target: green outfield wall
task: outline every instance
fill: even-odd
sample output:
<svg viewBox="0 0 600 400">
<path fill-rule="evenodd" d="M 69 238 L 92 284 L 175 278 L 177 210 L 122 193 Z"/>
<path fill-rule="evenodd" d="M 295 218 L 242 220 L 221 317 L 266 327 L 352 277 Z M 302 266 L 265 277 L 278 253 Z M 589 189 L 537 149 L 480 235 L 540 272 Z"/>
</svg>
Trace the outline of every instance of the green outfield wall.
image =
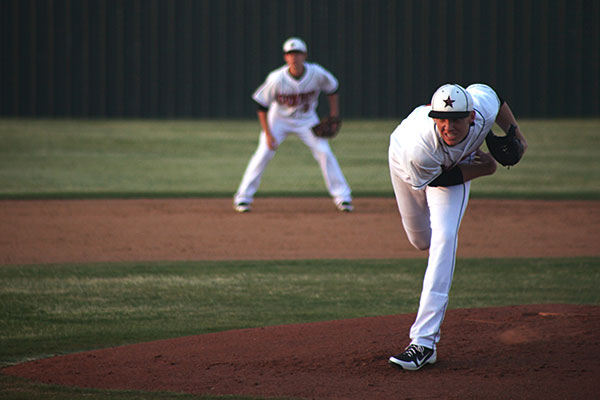
<svg viewBox="0 0 600 400">
<path fill-rule="evenodd" d="M 594 0 L 295 0 L 1 0 L 0 5 L 1 85 L 0 116 L 211 118 L 248 118 L 256 112 L 250 96 L 269 71 L 282 64 L 281 44 L 288 36 L 299 35 L 309 44 L 309 60 L 318 62 L 339 77 L 342 115 L 347 118 L 401 118 L 417 104 L 428 102 L 433 91 L 448 80 L 465 85 L 475 81 L 491 83 L 511 104 L 518 117 L 596 117 L 600 115 L 600 1 Z"/>
</svg>

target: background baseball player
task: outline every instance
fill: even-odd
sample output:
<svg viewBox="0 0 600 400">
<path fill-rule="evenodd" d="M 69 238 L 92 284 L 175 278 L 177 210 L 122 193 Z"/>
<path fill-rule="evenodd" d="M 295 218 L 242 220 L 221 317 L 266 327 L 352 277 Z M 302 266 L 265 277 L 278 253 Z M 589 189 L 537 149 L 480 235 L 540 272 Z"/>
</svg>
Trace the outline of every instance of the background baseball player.
<svg viewBox="0 0 600 400">
<path fill-rule="evenodd" d="M 467 205 L 471 180 L 483 176 L 493 174 L 496 169 L 496 160 L 489 154 L 480 149 L 495 121 L 502 130 L 515 132 L 516 142 L 521 141 L 517 161 L 526 149 L 527 144 L 507 103 L 500 99 L 492 88 L 483 84 L 474 84 L 465 89 L 457 84 L 448 84 L 439 88 L 433 95 L 431 105 L 417 107 L 394 131 L 391 136 L 389 152 L 389 163 L 392 183 L 405 231 L 412 245 L 421 250 L 430 249 L 417 316 L 410 330 L 410 343 L 403 353 L 390 357 L 389 362 L 408 370 L 417 370 L 427 364 L 433 364 L 437 358 L 436 345 L 440 339 L 440 329 L 448 303 L 448 297 L 455 267 L 458 231 Z"/>
<path fill-rule="evenodd" d="M 234 209 L 239 212 L 246 212 L 250 211 L 254 196 L 259 186 L 262 175 L 268 163 L 274 156 L 279 145 L 291 134 L 296 134 L 310 149 L 320 167 L 328 190 L 337 208 L 342 211 L 353 211 L 351 191 L 327 139 L 315 136 L 310 128 L 320 123 L 317 113 L 318 97 L 322 90 L 328 97 L 330 116 L 339 118 L 338 81 L 331 73 L 318 64 L 306 62 L 307 52 L 306 44 L 300 38 L 289 38 L 283 45 L 285 65 L 271 72 L 263 83 L 255 92 L 252 97 L 258 105 L 258 118 L 262 129 L 257 149 L 250 160 L 234 198 Z"/>
</svg>

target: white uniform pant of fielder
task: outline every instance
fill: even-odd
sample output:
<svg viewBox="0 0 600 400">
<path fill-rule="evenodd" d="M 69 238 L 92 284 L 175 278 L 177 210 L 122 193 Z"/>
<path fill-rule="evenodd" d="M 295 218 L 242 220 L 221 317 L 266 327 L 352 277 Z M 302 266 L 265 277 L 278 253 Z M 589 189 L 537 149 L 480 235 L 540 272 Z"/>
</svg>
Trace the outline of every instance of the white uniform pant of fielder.
<svg viewBox="0 0 600 400">
<path fill-rule="evenodd" d="M 455 265 L 458 234 L 459 228 L 467 206 L 470 188 L 470 182 L 448 187 L 428 187 L 424 190 L 415 190 L 396 175 L 393 169 L 393 160 L 390 160 L 391 178 L 403 225 L 409 240 L 413 246 L 420 250 L 430 249 L 417 316 L 410 330 L 411 344 L 434 348 L 440 339 L 441 326 L 446 311 Z"/>
<path fill-rule="evenodd" d="M 271 124 L 271 131 L 278 144 L 282 143 L 289 134 L 295 134 L 308 146 L 319 165 L 328 191 L 336 205 L 346 201 L 351 201 L 351 190 L 345 178 L 327 139 L 319 138 L 314 135 L 308 126 L 302 127 L 295 127 L 276 122 Z M 258 147 L 249 162 L 234 198 L 235 203 L 245 202 L 249 204 L 253 203 L 253 198 L 259 187 L 262 176 L 268 164 L 277 152 L 268 148 L 265 132 L 261 132 Z"/>
</svg>

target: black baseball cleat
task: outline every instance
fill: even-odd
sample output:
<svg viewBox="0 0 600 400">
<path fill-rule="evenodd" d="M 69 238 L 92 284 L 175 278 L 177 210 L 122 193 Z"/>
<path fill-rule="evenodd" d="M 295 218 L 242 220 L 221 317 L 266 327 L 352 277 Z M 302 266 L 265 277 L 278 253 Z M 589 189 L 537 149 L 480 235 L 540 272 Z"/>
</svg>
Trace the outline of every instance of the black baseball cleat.
<svg viewBox="0 0 600 400">
<path fill-rule="evenodd" d="M 251 207 L 249 203 L 241 202 L 240 203 L 234 204 L 234 210 L 240 213 L 244 213 L 249 212 L 251 211 Z"/>
<path fill-rule="evenodd" d="M 337 209 L 343 212 L 351 212 L 355 209 L 352 203 L 353 202 L 345 201 L 336 205 Z"/>
<path fill-rule="evenodd" d="M 403 353 L 389 358 L 389 362 L 391 365 L 398 366 L 406 370 L 418 370 L 427 364 L 432 364 L 436 362 L 437 358 L 437 350 L 412 344 L 407 347 Z"/>
</svg>

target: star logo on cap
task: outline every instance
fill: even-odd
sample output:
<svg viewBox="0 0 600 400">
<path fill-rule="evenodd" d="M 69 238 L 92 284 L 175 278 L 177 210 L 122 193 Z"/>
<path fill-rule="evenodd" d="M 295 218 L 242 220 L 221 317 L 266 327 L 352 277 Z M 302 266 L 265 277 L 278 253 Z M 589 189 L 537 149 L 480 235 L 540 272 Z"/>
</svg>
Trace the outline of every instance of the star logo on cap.
<svg viewBox="0 0 600 400">
<path fill-rule="evenodd" d="M 455 101 L 450 98 L 450 96 L 448 96 L 448 98 L 445 100 L 443 100 L 445 104 L 446 107 L 450 107 L 453 108 L 453 104 Z"/>
</svg>

